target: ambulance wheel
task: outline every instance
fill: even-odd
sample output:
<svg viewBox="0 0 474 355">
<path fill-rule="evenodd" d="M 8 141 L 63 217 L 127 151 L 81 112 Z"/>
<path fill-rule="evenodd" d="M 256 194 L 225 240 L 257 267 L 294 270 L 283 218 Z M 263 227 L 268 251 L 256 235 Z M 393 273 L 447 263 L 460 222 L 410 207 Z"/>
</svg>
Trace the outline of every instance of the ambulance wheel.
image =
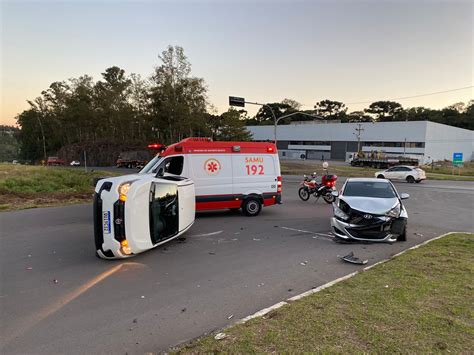
<svg viewBox="0 0 474 355">
<path fill-rule="evenodd" d="M 242 210 L 245 216 L 257 216 L 260 212 L 262 208 L 262 205 L 259 199 L 252 197 L 247 199 L 243 202 Z"/>
</svg>

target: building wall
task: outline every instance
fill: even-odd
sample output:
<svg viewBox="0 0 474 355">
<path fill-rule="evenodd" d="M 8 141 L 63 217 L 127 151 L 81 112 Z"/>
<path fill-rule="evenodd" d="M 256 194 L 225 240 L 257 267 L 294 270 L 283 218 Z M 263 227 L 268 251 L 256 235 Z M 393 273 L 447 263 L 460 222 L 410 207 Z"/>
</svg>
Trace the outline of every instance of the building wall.
<svg viewBox="0 0 474 355">
<path fill-rule="evenodd" d="M 465 161 L 473 159 L 474 141 L 472 131 L 426 121 L 416 121 L 412 122 L 392 122 L 366 123 L 362 124 L 361 142 L 368 142 L 361 145 L 362 150 L 368 152 L 372 150 L 382 151 L 392 154 L 403 154 L 416 156 L 424 162 L 432 159 L 437 160 L 447 159 L 452 160 L 452 152 L 463 152 Z M 306 151 L 306 156 L 317 156 L 321 152 L 332 159 L 345 159 L 348 153 L 352 153 L 357 151 L 356 123 L 328 123 L 326 124 L 296 124 L 278 126 L 277 136 L 279 149 Z M 248 126 L 247 128 L 253 135 L 253 140 L 273 140 L 273 126 Z M 311 143 L 330 142 L 325 145 Z M 311 149 L 318 152 L 308 154 Z M 403 147 L 407 141 L 407 148 Z"/>
<path fill-rule="evenodd" d="M 354 134 L 357 127 L 357 123 L 329 123 L 327 124 L 295 124 L 278 126 L 277 131 L 277 140 L 292 141 L 356 141 L 357 139 Z M 369 123 L 363 123 L 361 127 L 365 130 L 361 133 L 361 141 L 384 141 L 391 142 L 402 141 L 406 138 L 408 142 L 424 142 L 427 123 L 426 121 L 416 121 L 412 122 L 391 122 Z M 253 135 L 253 140 L 273 140 L 273 126 L 247 126 L 247 128 Z"/>
<path fill-rule="evenodd" d="M 425 158 L 430 161 L 432 160 L 436 161 L 445 159 L 451 161 L 455 152 L 462 152 L 464 161 L 470 161 L 474 159 L 473 153 L 474 151 L 474 131 L 445 125 L 432 122 L 427 122 L 427 129 L 425 147 Z"/>
</svg>

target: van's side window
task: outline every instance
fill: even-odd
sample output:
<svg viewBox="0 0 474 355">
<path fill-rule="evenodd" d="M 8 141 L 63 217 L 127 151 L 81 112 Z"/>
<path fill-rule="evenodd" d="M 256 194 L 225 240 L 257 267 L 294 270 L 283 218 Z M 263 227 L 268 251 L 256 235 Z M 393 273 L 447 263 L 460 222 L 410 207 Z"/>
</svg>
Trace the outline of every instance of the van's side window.
<svg viewBox="0 0 474 355">
<path fill-rule="evenodd" d="M 158 171 L 160 167 L 164 167 L 164 172 L 176 175 L 181 175 L 181 174 L 183 170 L 184 161 L 184 157 L 182 156 L 175 156 L 177 157 L 173 157 L 167 158 L 162 164 L 154 170 Z"/>
</svg>

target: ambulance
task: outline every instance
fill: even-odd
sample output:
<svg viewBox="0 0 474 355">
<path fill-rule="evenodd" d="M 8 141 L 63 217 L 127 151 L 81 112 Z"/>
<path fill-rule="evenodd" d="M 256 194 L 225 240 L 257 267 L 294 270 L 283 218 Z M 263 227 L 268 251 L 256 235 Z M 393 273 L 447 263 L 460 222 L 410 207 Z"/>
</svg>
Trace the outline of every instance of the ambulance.
<svg viewBox="0 0 474 355">
<path fill-rule="evenodd" d="M 263 207 L 269 206 L 281 203 L 282 183 L 278 153 L 275 144 L 268 142 L 236 142 L 214 141 L 208 138 L 188 138 L 166 147 L 139 172 L 140 176 L 151 174 L 158 176 L 164 176 L 171 174 L 189 178 L 194 182 L 196 197 L 196 211 L 227 209 L 236 210 L 241 209 L 245 216 L 257 216 Z"/>
</svg>

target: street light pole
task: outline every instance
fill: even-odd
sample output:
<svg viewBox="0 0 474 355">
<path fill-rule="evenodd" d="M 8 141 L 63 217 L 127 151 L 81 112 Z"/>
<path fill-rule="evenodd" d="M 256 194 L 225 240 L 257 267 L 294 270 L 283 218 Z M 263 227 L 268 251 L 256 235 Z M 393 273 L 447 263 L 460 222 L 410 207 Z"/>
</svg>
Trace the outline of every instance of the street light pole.
<svg viewBox="0 0 474 355">
<path fill-rule="evenodd" d="M 277 119 L 273 110 L 271 106 L 267 104 L 261 104 L 263 103 L 245 101 L 242 97 L 239 102 L 234 105 L 237 106 L 244 107 L 244 104 L 248 104 L 257 105 L 268 108 L 270 111 L 274 121 L 274 144 L 277 145 L 277 127 L 278 123 L 281 119 L 289 117 L 298 114 L 304 115 L 315 118 L 322 119 L 324 118 L 316 115 L 312 115 L 304 112 L 297 111 L 287 115 L 282 116 Z M 232 99 L 240 99 L 236 98 L 232 97 Z"/>
<path fill-rule="evenodd" d="M 37 111 L 35 117 L 37 118 L 40 128 L 42 136 L 43 146 L 43 150 L 44 158 L 45 162 L 47 160 L 46 151 L 45 137 L 44 133 L 43 126 L 39 117 Z"/>
</svg>

